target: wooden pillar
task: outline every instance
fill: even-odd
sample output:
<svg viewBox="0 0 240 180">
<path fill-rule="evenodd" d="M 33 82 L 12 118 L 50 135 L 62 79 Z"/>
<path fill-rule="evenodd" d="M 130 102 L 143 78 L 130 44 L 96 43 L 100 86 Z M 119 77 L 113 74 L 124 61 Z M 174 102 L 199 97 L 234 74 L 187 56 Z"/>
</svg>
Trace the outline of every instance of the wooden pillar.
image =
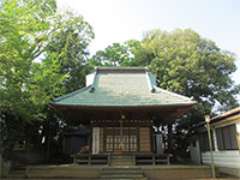
<svg viewBox="0 0 240 180">
<path fill-rule="evenodd" d="M 141 151 L 140 146 L 140 137 L 141 139 L 140 134 L 140 129 L 138 125 L 137 127 L 137 152 L 140 152 Z"/>
<path fill-rule="evenodd" d="M 123 149 L 123 119 L 120 119 L 120 151 L 124 150 Z"/>
<path fill-rule="evenodd" d="M 149 139 L 150 137 L 151 146 L 151 151 L 152 153 L 156 153 L 156 152 L 155 148 L 156 150 L 155 145 L 155 132 L 154 134 L 153 130 L 154 132 L 153 127 L 149 127 L 151 128 L 150 135 Z"/>
<path fill-rule="evenodd" d="M 90 132 L 89 143 L 89 154 L 92 154 L 92 137 L 93 133 L 92 135 L 93 129 L 92 125 L 90 128 Z"/>
<path fill-rule="evenodd" d="M 213 135 L 212 133 L 213 143 L 213 150 L 216 151 L 220 151 L 218 149 L 217 138 L 216 134 L 216 130 L 214 127 L 212 130 Z"/>
</svg>

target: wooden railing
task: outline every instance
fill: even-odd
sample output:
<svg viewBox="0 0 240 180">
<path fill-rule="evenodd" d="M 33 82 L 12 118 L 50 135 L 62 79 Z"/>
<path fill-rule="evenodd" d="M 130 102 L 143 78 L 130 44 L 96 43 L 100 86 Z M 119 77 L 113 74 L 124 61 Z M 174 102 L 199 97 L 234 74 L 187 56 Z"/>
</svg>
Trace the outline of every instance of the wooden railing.
<svg viewBox="0 0 240 180">
<path fill-rule="evenodd" d="M 115 156 L 110 153 L 93 155 L 94 154 L 88 154 L 81 153 L 71 156 L 73 157 L 73 161 L 75 164 L 84 165 L 111 165 L 112 156 Z M 170 155 L 166 154 L 142 153 L 135 153 L 137 154 L 132 154 L 129 156 L 134 156 L 135 164 L 138 165 L 153 165 L 170 164 Z"/>
<path fill-rule="evenodd" d="M 154 154 L 135 154 L 135 159 L 136 165 L 153 165 L 168 164 L 169 166 L 170 162 L 170 155 L 166 154 L 156 154 L 152 153 Z"/>
<path fill-rule="evenodd" d="M 73 161 L 75 164 L 86 165 L 110 165 L 111 159 L 110 161 L 111 156 L 108 154 L 101 154 L 97 155 L 89 154 L 76 154 L 71 157 L 73 157 Z"/>
</svg>

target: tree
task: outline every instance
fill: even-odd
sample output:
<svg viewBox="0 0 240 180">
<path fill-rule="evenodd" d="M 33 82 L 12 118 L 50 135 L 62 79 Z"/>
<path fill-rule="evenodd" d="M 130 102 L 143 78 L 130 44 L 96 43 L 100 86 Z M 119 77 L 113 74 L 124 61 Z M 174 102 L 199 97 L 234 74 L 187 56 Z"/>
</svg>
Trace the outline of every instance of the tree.
<svg viewBox="0 0 240 180">
<path fill-rule="evenodd" d="M 89 44 L 94 37 L 94 34 L 91 26 L 84 20 L 82 16 L 77 16 L 69 12 L 67 12 L 57 16 L 54 21 L 53 26 L 54 32 L 49 36 L 49 40 L 46 53 L 50 53 L 55 52 L 53 53 L 59 54 L 58 63 L 60 64 L 60 68 L 62 73 L 68 73 L 69 75 L 65 82 L 66 91 L 71 92 L 84 86 L 85 76 L 89 71 L 91 69 L 87 63 L 89 53 L 87 49 Z"/>
<path fill-rule="evenodd" d="M 0 23 L 0 37 L 1 41 L 0 48 L 0 86 L 1 108 L 14 110 L 17 114 L 29 115 L 28 110 L 31 105 L 29 98 L 29 93 L 26 87 L 29 83 L 31 83 L 32 67 L 33 62 L 42 54 L 47 37 L 49 33 L 49 24 L 47 17 L 55 11 L 52 1 L 28 1 L 22 0 L 24 1 L 9 0 L 11 1 L 4 1 L 1 8 L 0 15 L 1 20 Z"/>
<path fill-rule="evenodd" d="M 238 105 L 236 96 L 239 92 L 239 86 L 234 84 L 233 80 L 231 78 L 231 74 L 236 71 L 236 67 L 235 63 L 236 57 L 231 53 L 220 49 L 213 41 L 203 38 L 195 32 L 189 29 L 181 30 L 179 29 L 172 32 L 166 32 L 158 30 L 148 31 L 142 41 L 142 47 L 141 53 L 145 55 L 135 60 L 143 64 L 148 64 L 148 66 L 157 76 L 159 86 L 163 88 L 189 97 L 193 97 L 198 103 L 190 113 L 176 122 L 176 129 L 174 137 L 176 144 L 177 151 L 175 152 L 185 151 L 187 147 L 187 137 L 194 132 L 192 127 L 204 121 L 204 114 L 214 113 L 213 109 L 229 109 Z"/>
<path fill-rule="evenodd" d="M 23 138 L 25 122 L 30 121 L 33 114 L 30 112 L 32 107 L 29 91 L 27 88 L 28 84 L 31 83 L 32 65 L 33 60 L 37 58 L 40 55 L 44 48 L 43 41 L 47 38 L 48 22 L 46 18 L 55 12 L 55 5 L 53 1 L 31 1 L 24 0 L 20 1 L 12 0 L 8 1 L 3 1 L 0 8 L 0 54 L 0 138 L 0 155 L 4 154 L 4 158 L 8 158 L 15 143 L 17 141 Z"/>
<path fill-rule="evenodd" d="M 50 101 L 55 97 L 61 96 L 61 95 L 65 93 L 66 90 L 64 82 L 69 76 L 69 74 L 67 73 L 61 73 L 61 66 L 59 63 L 58 54 L 54 53 L 52 53 L 47 55 L 45 59 L 40 63 L 33 63 L 32 66 L 32 70 L 31 81 L 30 83 L 26 85 L 26 89 L 28 89 L 28 93 L 30 94 L 29 99 L 31 103 L 32 108 L 28 110 L 33 112 L 31 113 L 34 115 L 34 119 L 39 120 L 45 120 L 47 117 L 47 108 Z"/>
<path fill-rule="evenodd" d="M 73 88 L 82 85 L 82 82 L 77 82 L 77 78 L 83 79 L 84 75 L 82 75 L 85 70 L 87 53 L 86 48 L 93 36 L 90 25 L 80 16 L 74 16 L 73 14 L 63 15 L 56 14 L 56 4 L 54 0 L 7 0 L 2 2 L 0 9 L 0 99 L 0 152 L 7 158 L 16 142 L 20 140 L 26 140 L 26 133 L 33 133 L 31 137 L 40 136 L 37 130 L 44 125 L 49 116 L 48 103 L 55 97 L 63 94 L 73 86 Z M 28 127 L 32 127 L 32 131 L 24 131 Z"/>
<path fill-rule="evenodd" d="M 90 64 L 94 66 L 131 66 L 132 60 L 133 62 L 134 57 L 132 53 L 131 49 L 128 43 L 127 42 L 125 43 L 114 43 L 103 50 L 97 51 L 90 61 Z"/>
<path fill-rule="evenodd" d="M 151 57 L 151 61 L 149 67 L 153 72 L 157 74 L 159 86 L 166 89 L 191 97 L 203 104 L 206 113 L 210 113 L 213 106 L 217 103 L 223 107 L 230 108 L 237 105 L 237 101 L 235 96 L 239 91 L 237 85 L 236 87 L 230 75 L 236 71 L 235 58 L 233 54 L 222 50 L 212 41 L 200 37 L 200 35 L 193 31 L 188 29 L 184 30 L 179 29 L 172 32 L 163 32 L 159 30 L 151 31 L 147 33 L 142 42 L 142 46 L 144 47 L 146 53 Z"/>
</svg>

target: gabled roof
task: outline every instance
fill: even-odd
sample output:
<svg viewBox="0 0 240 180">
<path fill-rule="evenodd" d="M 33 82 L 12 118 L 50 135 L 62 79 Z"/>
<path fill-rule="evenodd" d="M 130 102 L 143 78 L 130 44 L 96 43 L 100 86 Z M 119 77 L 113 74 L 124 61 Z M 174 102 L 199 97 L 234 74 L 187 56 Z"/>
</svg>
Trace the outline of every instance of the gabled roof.
<svg viewBox="0 0 240 180">
<path fill-rule="evenodd" d="M 103 67 L 98 67 L 95 72 L 91 76 L 90 81 L 87 87 L 83 88 L 66 95 L 56 98 L 51 104 L 55 106 L 72 106 L 99 107 L 123 107 L 156 106 L 160 107 L 171 106 L 190 106 L 196 103 L 190 99 L 190 98 L 167 91 L 160 88 L 156 86 L 156 80 L 155 76 L 150 73 L 147 68 L 131 67 L 125 68 L 119 67 L 115 68 Z"/>
</svg>

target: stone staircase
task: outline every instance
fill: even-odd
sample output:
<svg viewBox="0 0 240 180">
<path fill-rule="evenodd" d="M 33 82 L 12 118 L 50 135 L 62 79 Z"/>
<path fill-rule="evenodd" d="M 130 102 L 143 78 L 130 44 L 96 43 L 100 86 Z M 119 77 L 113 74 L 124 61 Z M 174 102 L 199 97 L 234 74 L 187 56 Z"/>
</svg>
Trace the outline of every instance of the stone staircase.
<svg viewBox="0 0 240 180">
<path fill-rule="evenodd" d="M 106 167 L 108 168 L 103 168 L 103 169 L 100 176 L 100 180 L 147 180 L 147 179 L 144 175 L 143 170 L 141 168 L 133 167 Z"/>
<path fill-rule="evenodd" d="M 133 156 L 121 155 L 115 155 L 111 156 L 111 166 L 131 166 L 135 165 L 135 158 Z"/>
</svg>

